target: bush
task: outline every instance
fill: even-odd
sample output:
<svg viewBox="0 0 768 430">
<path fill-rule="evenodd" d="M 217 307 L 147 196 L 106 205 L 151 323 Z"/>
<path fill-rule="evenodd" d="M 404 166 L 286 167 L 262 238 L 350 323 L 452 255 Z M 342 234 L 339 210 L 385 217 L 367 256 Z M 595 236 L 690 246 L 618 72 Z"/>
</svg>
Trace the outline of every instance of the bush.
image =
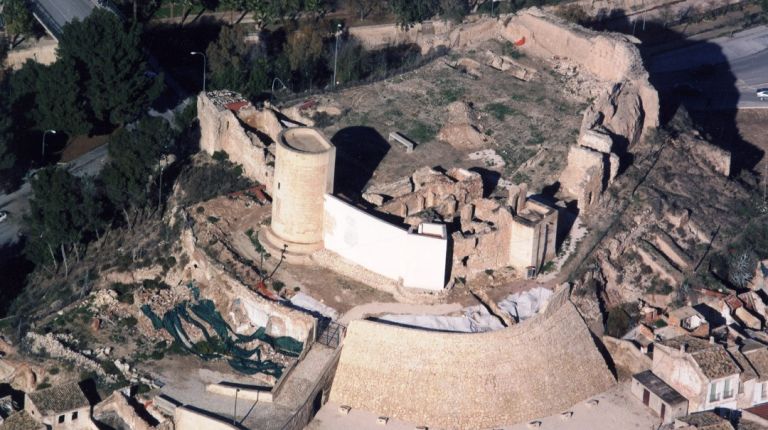
<svg viewBox="0 0 768 430">
<path fill-rule="evenodd" d="M 606 323 L 606 333 L 611 336 L 619 338 L 625 334 L 630 329 L 630 316 L 621 308 L 615 308 L 611 310 L 610 309 Z"/>
<path fill-rule="evenodd" d="M 229 156 L 227 152 L 220 150 L 213 152 L 212 158 L 216 161 L 219 162 L 224 162 L 229 160 Z"/>
<path fill-rule="evenodd" d="M 516 111 L 502 103 L 492 103 L 487 105 L 485 109 L 488 113 L 498 120 L 503 121 L 507 115 L 511 115 Z"/>
<path fill-rule="evenodd" d="M 420 121 L 416 121 L 407 133 L 407 137 L 414 139 L 418 143 L 422 143 L 433 140 L 437 133 L 436 129 L 432 126 L 424 123 Z"/>
<path fill-rule="evenodd" d="M 252 187 L 254 182 L 242 176 L 243 172 L 242 167 L 234 164 L 225 159 L 217 162 L 189 166 L 182 171 L 179 177 L 179 184 L 185 193 L 181 203 L 185 206 L 208 200 L 217 196 Z M 199 213 L 204 213 L 201 206 L 195 210 Z"/>
</svg>

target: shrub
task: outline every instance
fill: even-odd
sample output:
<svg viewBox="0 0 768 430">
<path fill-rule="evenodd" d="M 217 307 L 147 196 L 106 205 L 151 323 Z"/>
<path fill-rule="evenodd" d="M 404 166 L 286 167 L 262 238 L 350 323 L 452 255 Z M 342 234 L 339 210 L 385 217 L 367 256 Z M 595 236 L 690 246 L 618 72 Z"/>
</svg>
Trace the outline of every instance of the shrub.
<svg viewBox="0 0 768 430">
<path fill-rule="evenodd" d="M 229 160 L 229 155 L 225 151 L 219 150 L 213 153 L 212 157 L 215 161 L 220 162 L 224 162 Z"/>
<path fill-rule="evenodd" d="M 487 112 L 495 118 L 500 121 L 504 120 L 506 116 L 515 113 L 515 110 L 509 107 L 502 103 L 491 103 L 485 107 L 486 112 Z"/>
</svg>

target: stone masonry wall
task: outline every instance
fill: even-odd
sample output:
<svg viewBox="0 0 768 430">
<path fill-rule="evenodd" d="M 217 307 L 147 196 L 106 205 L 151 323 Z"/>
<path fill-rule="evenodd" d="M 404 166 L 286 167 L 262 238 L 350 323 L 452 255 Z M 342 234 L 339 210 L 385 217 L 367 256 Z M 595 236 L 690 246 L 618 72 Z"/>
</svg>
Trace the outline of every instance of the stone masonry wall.
<svg viewBox="0 0 768 430">
<path fill-rule="evenodd" d="M 352 322 L 348 328 L 329 401 L 407 421 L 419 426 L 459 429 L 491 428 L 511 423 L 522 422 L 558 413 L 611 387 L 615 380 L 578 311 L 568 299 L 565 287 L 555 294 L 546 311 L 520 324 L 494 332 L 466 334 L 433 332 L 388 325 L 362 320 Z"/>
</svg>

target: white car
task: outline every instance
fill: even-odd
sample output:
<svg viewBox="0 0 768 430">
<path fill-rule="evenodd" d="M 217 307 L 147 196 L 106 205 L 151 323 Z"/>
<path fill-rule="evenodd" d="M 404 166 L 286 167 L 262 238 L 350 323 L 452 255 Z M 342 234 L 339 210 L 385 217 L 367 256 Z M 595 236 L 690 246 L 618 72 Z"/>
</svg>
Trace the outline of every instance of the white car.
<svg viewBox="0 0 768 430">
<path fill-rule="evenodd" d="M 7 221 L 9 213 L 8 212 L 3 210 L 4 211 L 0 211 L 0 223 Z"/>
<path fill-rule="evenodd" d="M 768 88 L 764 88 L 762 89 L 758 89 L 756 92 L 756 96 L 762 101 L 768 99 Z"/>
</svg>

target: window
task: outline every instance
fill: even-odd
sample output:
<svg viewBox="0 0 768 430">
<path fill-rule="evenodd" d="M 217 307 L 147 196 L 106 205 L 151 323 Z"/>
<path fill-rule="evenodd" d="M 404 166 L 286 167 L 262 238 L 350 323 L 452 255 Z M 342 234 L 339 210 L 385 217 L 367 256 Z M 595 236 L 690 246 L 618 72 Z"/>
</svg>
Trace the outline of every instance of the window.
<svg viewBox="0 0 768 430">
<path fill-rule="evenodd" d="M 720 398 L 717 392 L 717 384 L 718 383 L 714 382 L 710 384 L 710 389 L 709 402 L 715 402 L 720 400 Z"/>
<path fill-rule="evenodd" d="M 76 411 L 72 413 L 72 419 L 73 421 L 78 419 L 78 412 Z"/>
<path fill-rule="evenodd" d="M 58 418 L 58 423 L 64 423 L 65 419 L 65 415 L 60 415 Z"/>
<path fill-rule="evenodd" d="M 726 379 L 724 382 L 723 395 L 723 399 L 727 399 L 733 397 L 733 390 L 730 385 L 731 382 L 730 379 Z"/>
</svg>

